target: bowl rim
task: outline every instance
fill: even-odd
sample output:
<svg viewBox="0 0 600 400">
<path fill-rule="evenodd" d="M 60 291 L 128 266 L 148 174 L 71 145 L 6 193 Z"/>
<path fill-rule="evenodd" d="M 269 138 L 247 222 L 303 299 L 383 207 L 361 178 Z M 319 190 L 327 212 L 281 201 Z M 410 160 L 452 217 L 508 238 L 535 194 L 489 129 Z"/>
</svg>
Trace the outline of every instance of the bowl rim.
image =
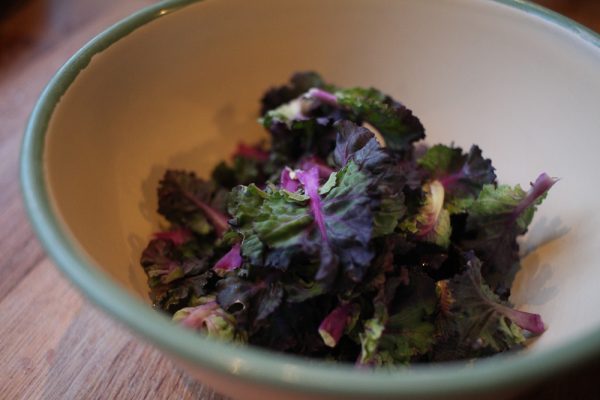
<svg viewBox="0 0 600 400">
<path fill-rule="evenodd" d="M 156 312 L 110 279 L 74 242 L 53 207 L 46 181 L 44 163 L 44 149 L 46 132 L 55 107 L 78 75 L 89 63 L 92 57 L 138 28 L 156 19 L 203 0 L 166 0 L 145 8 L 118 22 L 95 37 L 72 56 L 57 72 L 43 91 L 31 114 L 22 143 L 20 169 L 21 188 L 28 216 L 36 234 L 51 259 L 75 286 L 93 303 L 145 340 L 170 353 L 182 361 L 218 374 L 233 376 L 247 382 L 303 393 L 343 395 L 350 397 L 369 395 L 374 396 L 447 396 L 469 392 L 476 393 L 541 379 L 549 374 L 581 362 L 600 352 L 600 326 L 576 340 L 538 353 L 520 354 L 504 354 L 469 365 L 462 363 L 434 364 L 390 371 L 361 372 L 347 365 L 332 365 L 252 347 L 241 347 L 219 342 L 172 324 L 166 316 Z M 523 0 L 492 0 L 497 3 L 531 14 L 574 34 L 582 41 L 600 49 L 600 35 L 562 15 Z"/>
</svg>

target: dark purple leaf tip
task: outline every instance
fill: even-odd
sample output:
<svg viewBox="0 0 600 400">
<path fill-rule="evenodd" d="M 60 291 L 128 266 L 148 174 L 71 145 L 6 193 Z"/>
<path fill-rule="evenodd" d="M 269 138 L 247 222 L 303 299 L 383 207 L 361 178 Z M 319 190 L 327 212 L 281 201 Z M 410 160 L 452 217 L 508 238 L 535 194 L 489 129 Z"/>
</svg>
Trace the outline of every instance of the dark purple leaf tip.
<svg viewBox="0 0 600 400">
<path fill-rule="evenodd" d="M 234 270 L 238 268 L 242 265 L 241 248 L 239 243 L 236 243 L 222 258 L 217 261 L 212 270 L 222 273 L 227 272 Z"/>
<path fill-rule="evenodd" d="M 280 186 L 281 188 L 290 192 L 296 192 L 299 187 L 299 182 L 296 178 L 293 172 L 290 168 L 286 167 L 281 171 L 280 180 Z"/>
<path fill-rule="evenodd" d="M 551 177 L 545 173 L 541 173 L 538 177 L 535 182 L 532 183 L 529 191 L 527 195 L 518 205 L 515 209 L 514 214 L 516 216 L 520 215 L 524 211 L 530 206 L 534 204 L 539 198 L 546 194 L 546 193 L 559 179 Z"/>
<path fill-rule="evenodd" d="M 352 311 L 352 307 L 351 304 L 344 304 L 336 308 L 324 318 L 319 327 L 319 333 L 325 344 L 330 347 L 335 347 L 343 334 L 348 323 L 349 318 Z"/>
<path fill-rule="evenodd" d="M 537 335 L 542 334 L 545 330 L 545 326 L 540 315 L 534 313 L 530 313 L 513 309 L 505 308 L 502 312 L 515 323 L 519 327 Z"/>
<path fill-rule="evenodd" d="M 179 246 L 189 241 L 192 237 L 192 233 L 190 230 L 183 228 L 179 229 L 176 229 L 168 231 L 160 232 L 156 232 L 153 236 L 157 239 L 167 240 L 171 242 L 176 246 Z"/>
<path fill-rule="evenodd" d="M 255 146 L 251 146 L 242 142 L 240 142 L 235 152 L 233 153 L 233 157 L 240 157 L 249 159 L 263 162 L 269 160 L 269 153 L 261 148 L 259 145 Z"/>
<path fill-rule="evenodd" d="M 325 104 L 336 106 L 339 104 L 335 95 L 322 89 L 317 88 L 313 88 L 308 91 L 308 96 L 316 99 L 320 101 Z"/>
</svg>

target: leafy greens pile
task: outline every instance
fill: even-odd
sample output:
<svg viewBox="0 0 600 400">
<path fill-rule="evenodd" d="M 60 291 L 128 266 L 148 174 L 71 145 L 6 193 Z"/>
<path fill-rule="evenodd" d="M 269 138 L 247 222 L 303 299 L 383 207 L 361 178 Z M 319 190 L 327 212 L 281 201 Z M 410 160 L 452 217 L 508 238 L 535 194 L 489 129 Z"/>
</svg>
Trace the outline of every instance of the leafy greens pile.
<svg viewBox="0 0 600 400">
<path fill-rule="evenodd" d="M 185 326 L 224 340 L 241 342 L 290 353 L 369 366 L 386 366 L 416 362 L 463 359 L 490 355 L 520 346 L 528 336 L 544 332 L 541 316 L 513 309 L 508 301 L 512 282 L 519 267 L 518 237 L 526 232 L 538 205 L 556 180 L 542 173 L 528 189 L 497 184 L 493 166 L 476 144 L 466 151 L 458 147 L 442 145 L 414 145 L 425 137 L 424 125 L 405 106 L 374 88 L 341 88 L 325 83 L 317 73 L 296 73 L 288 84 L 268 91 L 262 99 L 261 122 L 271 135 L 270 146 L 240 144 L 230 163 L 223 162 L 214 169 L 210 180 L 199 179 L 193 172 L 168 170 L 158 187 L 159 211 L 170 223 L 169 229 L 154 235 L 141 258 L 155 304 Z M 375 129 L 386 143 L 383 147 L 374 134 Z"/>
</svg>

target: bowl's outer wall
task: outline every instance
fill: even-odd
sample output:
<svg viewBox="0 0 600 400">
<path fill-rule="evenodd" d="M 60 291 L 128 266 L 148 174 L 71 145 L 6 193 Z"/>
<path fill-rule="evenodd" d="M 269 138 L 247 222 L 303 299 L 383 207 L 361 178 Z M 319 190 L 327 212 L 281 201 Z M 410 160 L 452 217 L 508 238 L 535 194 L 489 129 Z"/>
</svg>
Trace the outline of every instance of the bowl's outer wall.
<svg viewBox="0 0 600 400">
<path fill-rule="evenodd" d="M 406 398 L 412 400 L 432 400 L 441 398 L 445 400 L 480 400 L 484 398 L 489 400 L 511 399 L 528 386 L 525 385 L 514 385 L 506 386 L 492 390 L 487 389 L 466 393 L 445 394 L 441 396 L 438 394 L 416 393 L 404 396 L 359 395 L 353 396 L 346 394 L 341 395 L 329 394 L 308 394 L 304 391 L 297 392 L 273 387 L 268 385 L 260 385 L 234 380 L 229 376 L 218 374 L 196 365 L 176 360 L 189 374 L 201 382 L 207 382 L 221 393 L 234 399 L 242 400 L 267 400 L 274 399 L 297 400 L 346 400 L 350 399 L 373 400 Z"/>
<path fill-rule="evenodd" d="M 343 8 L 334 0 L 275 1 L 220 0 L 196 3 L 143 26 L 96 55 L 70 86 L 51 117 L 44 149 L 46 175 L 54 206 L 78 245 L 109 275 L 140 298 L 146 299 L 146 282 L 137 260 L 145 243 L 160 223 L 156 214 L 155 187 L 165 168 L 189 168 L 205 175 L 242 140 L 249 142 L 264 135 L 256 122 L 259 97 L 267 87 L 284 82 L 293 71 L 314 69 L 336 84 L 380 87 L 406 103 L 421 118 L 427 129 L 429 143 L 479 144 L 493 161 L 503 182 L 526 184 L 544 170 L 561 178 L 536 218 L 523 248 L 529 253 L 514 288 L 513 299 L 518 306 L 543 314 L 549 329 L 533 347 L 534 353 L 566 343 L 600 325 L 598 312 L 600 272 L 596 255 L 600 249 L 597 206 L 598 190 L 595 183 L 596 152 L 599 147 L 600 51 L 573 33 L 537 17 L 495 2 L 455 1 L 346 1 Z"/>
</svg>

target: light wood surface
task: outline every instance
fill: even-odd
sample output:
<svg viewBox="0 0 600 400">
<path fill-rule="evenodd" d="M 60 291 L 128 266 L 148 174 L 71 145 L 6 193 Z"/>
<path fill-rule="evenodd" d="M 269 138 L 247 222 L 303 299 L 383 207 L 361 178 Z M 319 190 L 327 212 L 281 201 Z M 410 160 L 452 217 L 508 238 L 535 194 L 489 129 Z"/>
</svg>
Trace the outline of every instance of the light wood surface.
<svg viewBox="0 0 600 400">
<path fill-rule="evenodd" d="M 74 289 L 45 256 L 25 217 L 18 182 L 18 153 L 27 118 L 39 94 L 54 72 L 82 45 L 105 28 L 135 10 L 156 2 L 151 0 L 31 0 L 27 1 L 0 1 L 0 399 L 218 399 L 222 397 L 188 378 L 156 350 L 138 339 L 92 306 Z M 523 395 L 521 399 L 591 399 L 600 397 L 595 383 L 600 371 L 600 356 L 585 365 L 546 380 Z M 540 0 L 539 2 L 580 21 L 593 29 L 600 31 L 600 0 Z M 17 5 L 3 9 L 8 2 Z"/>
</svg>

